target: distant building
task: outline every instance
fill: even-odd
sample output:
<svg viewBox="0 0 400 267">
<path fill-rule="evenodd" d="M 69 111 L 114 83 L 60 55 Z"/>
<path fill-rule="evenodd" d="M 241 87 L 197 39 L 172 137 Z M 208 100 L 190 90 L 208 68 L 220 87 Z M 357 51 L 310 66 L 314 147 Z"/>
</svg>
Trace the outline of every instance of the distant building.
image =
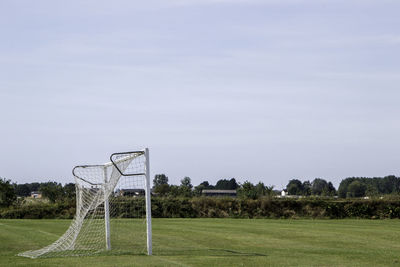
<svg viewBox="0 0 400 267">
<path fill-rule="evenodd" d="M 42 198 L 42 193 L 38 191 L 32 191 L 31 193 L 31 197 L 34 198 Z"/>
<path fill-rule="evenodd" d="M 144 196 L 145 194 L 145 190 L 143 189 L 121 189 L 115 193 L 117 194 L 115 195 L 120 196 Z"/>
<path fill-rule="evenodd" d="M 236 190 L 221 190 L 209 189 L 205 189 L 203 190 L 202 191 L 202 195 L 205 196 L 223 197 L 236 197 L 237 195 L 237 194 Z"/>
<path fill-rule="evenodd" d="M 279 194 L 278 194 L 274 197 L 279 198 L 301 198 L 302 196 L 293 195 L 289 195 L 287 191 L 283 190 L 279 192 L 281 193 Z"/>
</svg>

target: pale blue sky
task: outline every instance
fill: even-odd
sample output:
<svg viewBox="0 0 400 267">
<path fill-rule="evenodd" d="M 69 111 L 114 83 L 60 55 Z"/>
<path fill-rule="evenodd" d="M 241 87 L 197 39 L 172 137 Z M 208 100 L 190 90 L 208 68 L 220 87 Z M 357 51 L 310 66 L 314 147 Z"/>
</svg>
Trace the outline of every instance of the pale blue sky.
<svg viewBox="0 0 400 267">
<path fill-rule="evenodd" d="M 303 180 L 321 177 L 330 180 L 337 186 L 341 179 L 350 176 L 369 176 L 400 175 L 400 15 L 400 1 L 390 1 L 250 0 L 92 1 L 0 1 L 0 107 L 1 131 L 0 176 L 19 182 L 48 181 L 72 182 L 71 168 L 76 165 L 107 162 L 110 153 L 145 147 L 150 147 L 152 174 L 165 173 L 175 185 L 185 176 L 191 176 L 194 185 L 206 180 L 214 184 L 218 179 L 235 177 L 239 181 L 263 182 L 281 189 L 293 177 Z"/>
</svg>

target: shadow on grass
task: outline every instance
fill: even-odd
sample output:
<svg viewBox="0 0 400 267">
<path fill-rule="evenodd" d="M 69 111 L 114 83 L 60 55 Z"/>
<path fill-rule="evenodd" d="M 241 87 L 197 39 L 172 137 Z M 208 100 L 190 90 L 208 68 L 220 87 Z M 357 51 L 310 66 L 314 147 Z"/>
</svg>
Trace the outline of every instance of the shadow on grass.
<svg viewBox="0 0 400 267">
<path fill-rule="evenodd" d="M 155 256 L 249 256 L 253 257 L 260 256 L 267 256 L 266 254 L 250 252 L 234 251 L 236 250 L 226 249 L 215 249 L 212 248 L 208 249 L 183 249 L 180 251 L 168 251 L 162 252 L 162 251 L 154 253 Z"/>
<path fill-rule="evenodd" d="M 168 257 L 169 256 L 187 256 L 191 257 L 196 256 L 217 256 L 224 257 L 228 256 L 230 257 L 234 256 L 257 257 L 263 257 L 267 256 L 266 254 L 250 252 L 237 251 L 229 249 L 218 249 L 214 248 L 202 249 L 183 249 L 178 249 L 163 251 L 158 251 L 153 253 L 154 256 Z M 78 253 L 71 254 L 65 253 L 59 254 L 55 253 L 40 257 L 37 259 L 65 258 L 72 257 L 76 258 L 83 257 L 110 256 L 141 256 L 148 257 L 146 252 L 119 251 L 102 251 L 97 253 L 87 254 L 76 254 Z M 24 258 L 17 255 L 14 255 L 20 258 Z"/>
</svg>

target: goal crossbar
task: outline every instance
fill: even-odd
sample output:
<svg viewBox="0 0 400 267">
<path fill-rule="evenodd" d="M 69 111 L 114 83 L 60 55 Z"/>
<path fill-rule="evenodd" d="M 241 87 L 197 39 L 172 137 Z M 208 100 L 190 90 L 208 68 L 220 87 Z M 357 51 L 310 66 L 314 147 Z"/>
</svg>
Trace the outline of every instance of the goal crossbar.
<svg viewBox="0 0 400 267">
<path fill-rule="evenodd" d="M 145 173 L 124 174 L 118 167 L 118 164 L 126 161 L 131 160 L 145 153 L 145 151 L 133 151 L 129 152 L 123 152 L 113 153 L 110 157 L 110 161 L 100 165 L 99 164 L 95 165 L 81 165 L 75 166 L 72 170 L 72 172 L 73 176 L 79 179 L 92 185 L 100 185 L 104 183 L 93 183 L 79 176 L 75 171 L 76 169 L 81 168 L 103 167 L 107 168 L 113 166 L 119 171 L 121 175 L 126 176 L 145 175 Z M 116 160 L 113 160 L 111 156 L 116 155 L 129 154 L 132 153 L 132 155 L 125 156 L 120 158 Z"/>
</svg>

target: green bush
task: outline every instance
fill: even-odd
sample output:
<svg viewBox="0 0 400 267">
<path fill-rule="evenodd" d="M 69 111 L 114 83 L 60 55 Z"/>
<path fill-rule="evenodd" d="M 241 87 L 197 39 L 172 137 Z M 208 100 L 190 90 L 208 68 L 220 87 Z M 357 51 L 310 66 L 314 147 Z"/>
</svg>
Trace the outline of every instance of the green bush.
<svg viewBox="0 0 400 267">
<path fill-rule="evenodd" d="M 59 203 L 40 203 L 36 204 L 23 205 L 15 207 L 11 207 L 7 209 L 0 210 L 0 218 L 9 219 L 43 219 L 41 218 L 50 219 L 58 218 L 61 219 L 70 219 L 74 217 L 75 213 L 75 207 L 72 207 L 68 204 L 64 205 Z"/>
<path fill-rule="evenodd" d="M 295 199 L 279 199 L 266 197 L 254 200 L 250 199 L 232 198 L 222 198 L 204 197 L 188 198 L 154 197 L 152 200 L 152 216 L 155 218 L 223 218 L 227 217 L 234 218 L 330 218 L 334 219 L 351 218 L 368 218 L 373 219 L 400 218 L 400 199 L 372 199 L 368 200 L 352 199 L 340 200 L 311 198 Z M 69 202 L 56 203 L 46 202 L 21 202 L 20 204 L 0 210 L 0 218 L 33 218 L 37 219 L 44 218 L 72 218 L 75 214 L 75 202 Z M 112 217 L 129 218 L 134 218 L 145 215 L 144 198 L 123 197 L 125 198 L 119 198 L 120 201 L 117 209 L 113 209 Z"/>
</svg>

